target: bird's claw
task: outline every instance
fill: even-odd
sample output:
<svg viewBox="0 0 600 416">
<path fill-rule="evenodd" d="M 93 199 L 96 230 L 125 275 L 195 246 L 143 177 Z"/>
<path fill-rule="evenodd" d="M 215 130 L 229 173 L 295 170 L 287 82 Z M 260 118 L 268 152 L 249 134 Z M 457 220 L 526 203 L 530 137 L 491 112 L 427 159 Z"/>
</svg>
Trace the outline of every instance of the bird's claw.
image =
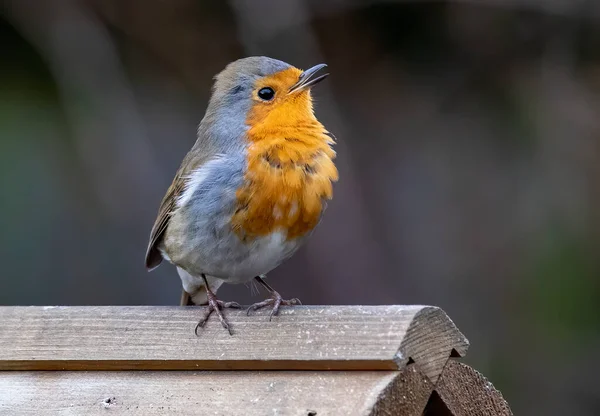
<svg viewBox="0 0 600 416">
<path fill-rule="evenodd" d="M 249 307 L 246 312 L 248 316 L 251 311 L 255 311 L 268 306 L 273 305 L 269 318 L 269 321 L 271 321 L 273 316 L 278 314 L 280 306 L 288 306 L 301 305 L 300 299 L 295 298 L 288 300 L 284 300 L 278 292 L 274 291 L 271 295 L 271 297 L 261 302 L 257 302 Z"/>
<path fill-rule="evenodd" d="M 216 314 L 223 327 L 227 330 L 230 335 L 234 335 L 233 334 L 229 324 L 223 314 L 221 309 L 227 308 L 240 309 L 242 308 L 240 304 L 236 302 L 225 302 L 218 299 L 211 292 L 207 292 L 208 302 L 208 306 L 207 304 L 208 311 L 202 319 L 197 324 L 194 331 L 196 336 L 198 336 L 198 330 L 204 326 L 213 312 Z"/>
</svg>

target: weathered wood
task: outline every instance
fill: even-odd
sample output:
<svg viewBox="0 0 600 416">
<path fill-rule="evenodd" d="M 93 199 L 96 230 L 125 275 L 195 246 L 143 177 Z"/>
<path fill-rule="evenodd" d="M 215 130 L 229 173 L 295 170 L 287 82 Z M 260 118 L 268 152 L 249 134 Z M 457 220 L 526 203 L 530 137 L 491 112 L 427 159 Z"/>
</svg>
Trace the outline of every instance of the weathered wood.
<svg viewBox="0 0 600 416">
<path fill-rule="evenodd" d="M 428 308 L 422 310 L 415 318 L 407 331 L 401 350 L 407 358 L 415 362 L 423 373 L 429 376 L 433 383 L 437 382 L 438 377 L 451 355 L 461 357 L 465 355 L 468 348 L 468 341 L 456 328 L 447 316 L 441 313 L 439 308 Z"/>
<path fill-rule="evenodd" d="M 405 416 L 421 416 L 424 409 L 433 391 L 433 383 L 424 375 L 418 370 L 417 366 L 413 364 L 408 366 L 397 375 L 379 394 L 378 398 L 373 406 L 370 414 L 378 416 L 396 416 L 400 415 Z"/>
<path fill-rule="evenodd" d="M 244 311 L 226 311 L 235 333 L 230 337 L 216 319 L 210 321 L 197 338 L 194 334 L 194 326 L 202 311 L 194 307 L 0 307 L 0 370 L 185 370 L 393 370 L 402 369 L 413 360 L 434 383 L 453 349 L 463 356 L 469 343 L 441 309 L 427 306 L 310 306 L 285 308 L 270 323 L 267 318 L 268 311 L 247 317 Z"/>
<path fill-rule="evenodd" d="M 444 369 L 435 388 L 435 392 L 430 399 L 424 416 L 513 416 L 512 411 L 500 392 L 481 374 L 467 365 L 454 360 L 449 360 Z"/>
<path fill-rule="evenodd" d="M 236 371 L 216 372 L 138 372 L 0 372 L 0 414 L 12 415 L 106 415 L 108 410 L 113 415 L 272 415 L 385 416 L 390 415 L 421 416 L 433 385 L 411 365 L 400 371 L 342 372 L 333 371 L 321 372 L 304 371 L 298 372 L 273 371 L 269 372 L 240 372 Z"/>
</svg>

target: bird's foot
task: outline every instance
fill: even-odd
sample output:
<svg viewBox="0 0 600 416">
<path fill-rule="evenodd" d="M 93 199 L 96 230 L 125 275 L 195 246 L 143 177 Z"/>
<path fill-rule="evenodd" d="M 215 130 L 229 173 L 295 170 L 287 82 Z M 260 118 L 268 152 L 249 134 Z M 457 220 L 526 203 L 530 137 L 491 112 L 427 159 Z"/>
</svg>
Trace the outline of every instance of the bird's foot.
<svg viewBox="0 0 600 416">
<path fill-rule="evenodd" d="M 198 330 L 204 326 L 213 312 L 216 314 L 223 327 L 228 331 L 230 335 L 233 335 L 232 331 L 229 324 L 223 314 L 222 309 L 228 308 L 241 309 L 241 305 L 236 302 L 224 302 L 216 298 L 216 295 L 212 291 L 207 288 L 208 306 L 207 304 L 208 311 L 204 317 L 200 320 L 196 326 L 195 331 L 196 336 L 198 336 Z"/>
<path fill-rule="evenodd" d="M 255 311 L 262 308 L 272 305 L 273 306 L 269 317 L 269 321 L 271 321 L 273 316 L 278 314 L 280 306 L 286 306 L 301 305 L 300 300 L 296 298 L 289 300 L 284 300 L 278 292 L 273 290 L 271 293 L 271 297 L 261 302 L 258 302 L 250 306 L 247 310 L 247 315 L 249 315 L 251 311 Z"/>
</svg>

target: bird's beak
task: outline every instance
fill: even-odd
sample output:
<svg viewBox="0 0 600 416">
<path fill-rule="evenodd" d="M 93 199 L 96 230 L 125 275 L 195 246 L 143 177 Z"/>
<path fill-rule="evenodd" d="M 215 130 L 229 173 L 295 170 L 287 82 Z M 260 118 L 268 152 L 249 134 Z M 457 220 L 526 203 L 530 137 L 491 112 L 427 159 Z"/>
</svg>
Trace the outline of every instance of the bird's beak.
<svg viewBox="0 0 600 416">
<path fill-rule="evenodd" d="M 293 85 L 290 89 L 288 95 L 298 91 L 304 90 L 313 86 L 320 82 L 327 77 L 330 73 L 326 73 L 316 77 L 315 76 L 316 73 L 327 66 L 326 64 L 318 64 L 309 69 L 305 70 L 300 74 L 298 82 Z"/>
</svg>

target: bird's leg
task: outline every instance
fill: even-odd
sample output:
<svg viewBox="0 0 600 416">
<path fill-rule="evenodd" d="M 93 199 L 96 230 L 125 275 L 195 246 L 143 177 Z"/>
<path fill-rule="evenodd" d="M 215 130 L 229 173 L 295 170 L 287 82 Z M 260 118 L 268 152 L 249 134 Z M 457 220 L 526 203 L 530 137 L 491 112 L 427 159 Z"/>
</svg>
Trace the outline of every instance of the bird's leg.
<svg viewBox="0 0 600 416">
<path fill-rule="evenodd" d="M 264 280 L 261 276 L 256 276 L 255 279 L 264 287 L 271 293 L 271 297 L 261 302 L 256 303 L 250 306 L 247 310 L 248 316 L 251 311 L 255 311 L 264 307 L 272 305 L 272 310 L 270 315 L 269 320 L 271 320 L 273 316 L 278 314 L 279 309 L 281 305 L 288 306 L 299 305 L 301 304 L 300 300 L 296 298 L 289 300 L 284 300 L 280 294 L 276 291 L 267 283 Z"/>
<path fill-rule="evenodd" d="M 206 323 L 213 312 L 216 314 L 223 327 L 228 330 L 229 334 L 233 335 L 230 327 L 221 310 L 221 309 L 226 308 L 233 308 L 240 309 L 241 305 L 236 302 L 224 302 L 216 298 L 216 296 L 210 289 L 205 275 L 203 273 L 202 275 L 207 293 L 208 303 L 208 311 L 206 315 L 200 320 L 196 326 L 195 333 L 198 337 L 198 329 L 203 327 Z"/>
</svg>

